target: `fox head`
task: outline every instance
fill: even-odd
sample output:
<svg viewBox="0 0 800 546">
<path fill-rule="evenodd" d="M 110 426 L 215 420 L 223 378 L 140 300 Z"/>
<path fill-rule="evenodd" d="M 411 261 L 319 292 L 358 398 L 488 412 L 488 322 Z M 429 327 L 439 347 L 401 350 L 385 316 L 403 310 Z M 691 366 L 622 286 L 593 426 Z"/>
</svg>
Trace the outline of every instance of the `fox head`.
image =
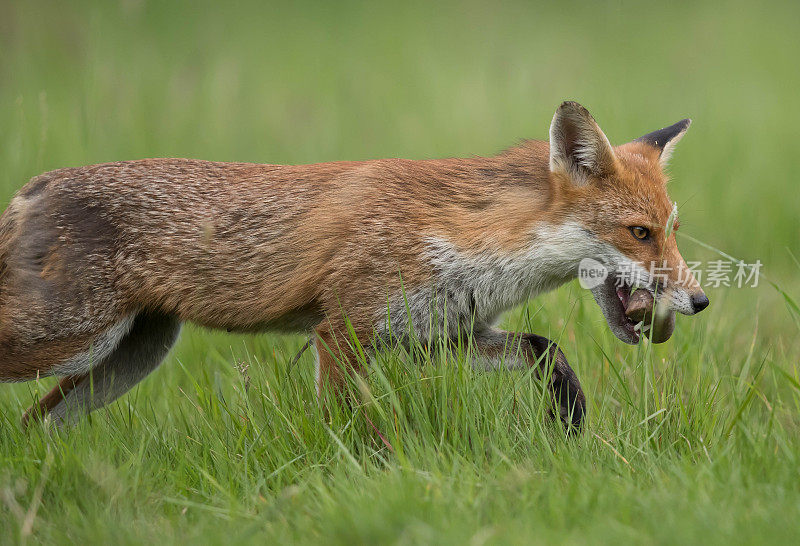
<svg viewBox="0 0 800 546">
<path fill-rule="evenodd" d="M 619 339 L 627 343 L 637 343 L 640 335 L 636 323 L 626 316 L 633 289 L 643 289 L 649 292 L 658 312 L 674 321 L 675 311 L 691 316 L 708 306 L 709 301 L 678 250 L 675 233 L 679 227 L 677 207 L 668 196 L 664 168 L 676 144 L 686 132 L 691 122 L 687 119 L 614 148 L 586 108 L 574 102 L 565 102 L 556 111 L 550 129 L 550 175 L 560 203 L 565 204 L 560 214 L 563 222 L 580 226 L 580 256 L 599 262 L 608 274 L 603 281 L 590 288 L 610 328 Z M 669 337 L 671 329 L 660 341 Z"/>
</svg>

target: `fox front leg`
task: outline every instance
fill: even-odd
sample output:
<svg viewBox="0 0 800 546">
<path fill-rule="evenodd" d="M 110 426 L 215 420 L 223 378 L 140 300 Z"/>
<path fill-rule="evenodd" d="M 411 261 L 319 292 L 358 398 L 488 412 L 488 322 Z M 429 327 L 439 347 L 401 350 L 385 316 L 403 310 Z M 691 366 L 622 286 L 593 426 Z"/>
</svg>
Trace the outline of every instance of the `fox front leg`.
<svg viewBox="0 0 800 546">
<path fill-rule="evenodd" d="M 556 412 L 567 430 L 572 433 L 580 431 L 585 418 L 586 402 L 579 380 L 567 361 L 563 353 L 554 342 L 542 336 L 526 333 L 509 332 L 498 330 L 489 330 L 476 335 L 475 340 L 481 364 L 490 370 L 505 369 L 523 369 L 535 367 L 537 376 L 550 373 L 548 382 Z"/>
</svg>

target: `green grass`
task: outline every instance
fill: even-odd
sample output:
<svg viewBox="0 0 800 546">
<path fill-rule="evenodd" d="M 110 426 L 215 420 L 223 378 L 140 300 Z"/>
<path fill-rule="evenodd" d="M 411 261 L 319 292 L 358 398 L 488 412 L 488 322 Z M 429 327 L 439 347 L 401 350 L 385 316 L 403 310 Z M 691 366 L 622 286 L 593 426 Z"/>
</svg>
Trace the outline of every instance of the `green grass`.
<svg viewBox="0 0 800 546">
<path fill-rule="evenodd" d="M 53 382 L 0 386 L 0 542 L 167 543 L 187 542 L 462 543 L 791 543 L 800 540 L 800 344 L 799 222 L 796 184 L 798 123 L 797 4 L 604 3 L 338 3 L 230 6 L 219 3 L 11 3 L 0 0 L 0 199 L 4 204 L 31 176 L 53 168 L 148 156 L 186 156 L 217 160 L 295 163 L 391 156 L 419 158 L 493 153 L 523 138 L 544 138 L 554 109 L 564 98 L 578 99 L 590 109 L 613 142 L 623 142 L 689 115 L 696 121 L 674 155 L 670 191 L 681 207 L 681 232 L 748 262 L 762 260 L 766 277 L 757 288 L 709 288 L 711 308 L 695 318 L 681 317 L 672 340 L 661 346 L 626 347 L 612 337 L 591 297 L 574 283 L 508 314 L 503 326 L 557 338 L 584 385 L 590 407 L 585 434 L 568 441 L 549 419 L 538 382 L 528 374 L 477 374 L 460 357 L 414 364 L 400 354 L 382 354 L 356 411 L 323 417 L 314 400 L 312 355 L 308 352 L 291 371 L 287 363 L 306 339 L 299 336 L 233 336 L 187 327 L 167 363 L 129 395 L 69 431 L 20 430 L 19 414 Z M 679 242 L 686 259 L 710 259 L 714 253 L 686 238 Z"/>
</svg>

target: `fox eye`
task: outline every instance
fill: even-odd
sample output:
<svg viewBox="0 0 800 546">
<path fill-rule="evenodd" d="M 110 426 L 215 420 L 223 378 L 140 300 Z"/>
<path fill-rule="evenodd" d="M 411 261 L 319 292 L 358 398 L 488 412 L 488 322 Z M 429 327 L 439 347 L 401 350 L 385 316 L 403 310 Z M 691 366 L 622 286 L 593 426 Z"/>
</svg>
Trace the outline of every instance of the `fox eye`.
<svg viewBox="0 0 800 546">
<path fill-rule="evenodd" d="M 648 229 L 644 227 L 640 226 L 633 226 L 629 228 L 631 232 L 636 239 L 643 240 L 647 240 L 650 234 Z"/>
</svg>

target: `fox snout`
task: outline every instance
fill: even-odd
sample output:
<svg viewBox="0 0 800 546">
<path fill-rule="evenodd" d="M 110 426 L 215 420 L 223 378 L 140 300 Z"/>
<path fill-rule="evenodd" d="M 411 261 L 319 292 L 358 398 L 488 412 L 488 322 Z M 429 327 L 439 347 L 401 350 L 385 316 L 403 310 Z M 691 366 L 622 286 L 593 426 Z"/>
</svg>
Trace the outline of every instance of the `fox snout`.
<svg viewBox="0 0 800 546">
<path fill-rule="evenodd" d="M 705 293 L 701 290 L 700 292 L 696 293 L 691 296 L 691 301 L 694 312 L 693 314 L 696 314 L 702 311 L 709 306 L 710 302 L 708 298 Z"/>
<path fill-rule="evenodd" d="M 660 294 L 656 293 L 657 298 L 660 304 L 666 309 L 670 309 L 683 315 L 691 316 L 696 314 L 707 308 L 710 304 L 709 299 L 703 290 L 699 288 L 692 290 L 686 290 L 682 287 L 674 286 L 670 291 L 669 287 Z"/>
<path fill-rule="evenodd" d="M 664 296 L 668 296 L 667 305 L 684 315 L 694 315 L 704 310 L 710 303 L 709 299 L 701 287 L 699 282 L 693 273 L 688 267 L 678 251 L 674 243 L 670 249 L 677 259 L 672 262 L 678 264 L 674 267 L 666 267 L 672 273 L 666 280 L 666 290 Z"/>
</svg>

